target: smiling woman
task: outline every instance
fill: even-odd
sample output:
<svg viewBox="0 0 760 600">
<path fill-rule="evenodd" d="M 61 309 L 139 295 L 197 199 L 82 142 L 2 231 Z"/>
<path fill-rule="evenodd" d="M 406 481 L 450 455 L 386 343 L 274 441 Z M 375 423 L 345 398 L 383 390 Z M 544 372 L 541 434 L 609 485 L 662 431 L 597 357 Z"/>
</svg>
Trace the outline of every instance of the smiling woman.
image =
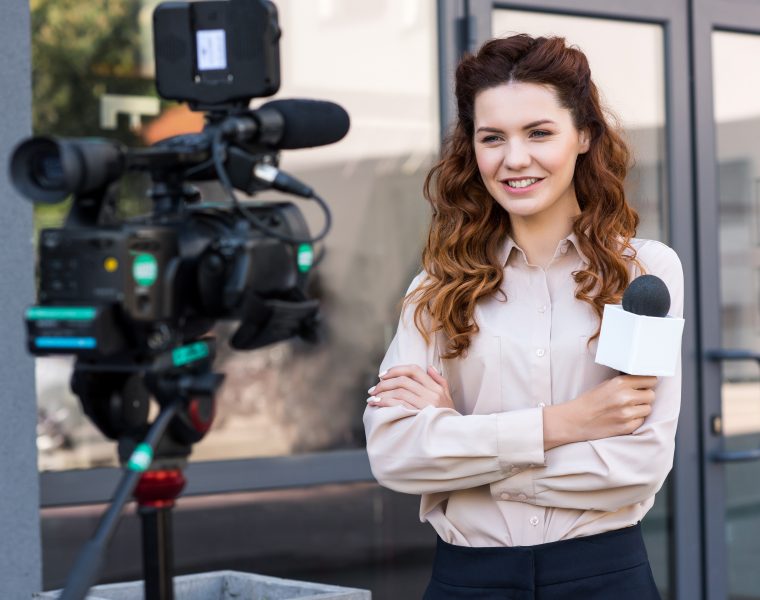
<svg viewBox="0 0 760 600">
<path fill-rule="evenodd" d="M 680 370 L 671 378 L 622 375 L 593 361 L 604 304 L 618 303 L 628 283 L 643 272 L 657 274 L 670 289 L 673 316 L 682 316 L 684 276 L 676 253 L 659 242 L 634 238 L 639 216 L 627 203 L 623 185 L 630 157 L 623 141 L 606 118 L 584 54 L 561 39 L 518 35 L 487 42 L 475 56 L 465 56 L 456 71 L 457 121 L 439 162 L 429 173 L 424 190 L 433 210 L 422 270 L 409 287 L 397 332 L 384 358 L 364 416 L 368 452 L 375 478 L 390 489 L 422 495 L 420 517 L 434 527 L 440 539 L 426 599 L 515 597 L 560 600 L 650 600 L 658 598 L 639 525 L 671 468 L 680 398 Z"/>
<path fill-rule="evenodd" d="M 550 86 L 512 81 L 482 91 L 475 97 L 475 126 L 474 145 L 477 164 L 485 186 L 492 198 L 510 214 L 513 238 L 525 249 L 531 262 L 545 266 L 551 259 L 552 247 L 531 248 L 522 243 L 531 237 L 531 231 L 558 229 L 561 234 L 580 212 L 573 183 L 573 178 L 577 157 L 589 150 L 589 130 L 577 131 L 570 111 L 560 105 L 555 91 Z M 505 106 L 511 107 L 511 111 L 504 111 Z"/>
</svg>

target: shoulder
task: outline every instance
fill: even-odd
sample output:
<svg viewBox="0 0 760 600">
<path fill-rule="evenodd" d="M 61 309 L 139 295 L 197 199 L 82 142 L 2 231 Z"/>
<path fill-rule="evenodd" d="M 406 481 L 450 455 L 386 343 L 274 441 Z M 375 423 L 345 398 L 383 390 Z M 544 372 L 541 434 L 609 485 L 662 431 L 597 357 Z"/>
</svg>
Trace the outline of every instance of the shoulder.
<svg viewBox="0 0 760 600">
<path fill-rule="evenodd" d="M 412 291 L 418 287 L 424 282 L 427 277 L 427 272 L 423 269 L 413 277 L 411 283 L 408 288 L 408 291 Z"/>
<path fill-rule="evenodd" d="M 401 300 L 402 308 L 401 310 L 403 319 L 407 318 L 412 319 L 412 315 L 415 311 L 420 300 L 420 296 L 414 293 L 423 286 L 428 279 L 428 275 L 424 269 L 413 278 Z M 423 318 L 427 316 L 425 311 Z"/>
<path fill-rule="evenodd" d="M 682 272 L 682 267 L 681 262 L 676 252 L 671 248 L 660 241 L 640 238 L 633 238 L 629 241 L 636 252 L 636 257 L 646 272 L 656 274 L 660 271 L 674 271 Z"/>
<path fill-rule="evenodd" d="M 422 286 L 428 280 L 428 276 L 427 272 L 423 269 L 418 273 L 414 277 L 408 287 L 405 296 L 413 292 Z"/>
<path fill-rule="evenodd" d="M 683 316 L 684 294 L 684 279 L 683 270 L 680 259 L 673 249 L 659 241 L 633 238 L 630 243 L 636 251 L 636 257 L 645 273 L 655 275 L 664 281 L 671 295 L 671 315 L 676 316 Z"/>
</svg>

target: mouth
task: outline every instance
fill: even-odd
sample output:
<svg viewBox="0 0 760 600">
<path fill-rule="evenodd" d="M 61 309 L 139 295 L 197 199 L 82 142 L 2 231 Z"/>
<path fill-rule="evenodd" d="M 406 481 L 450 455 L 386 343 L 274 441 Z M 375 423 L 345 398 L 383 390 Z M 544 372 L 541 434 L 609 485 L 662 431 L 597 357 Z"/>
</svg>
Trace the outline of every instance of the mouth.
<svg viewBox="0 0 760 600">
<path fill-rule="evenodd" d="M 510 192 L 521 193 L 533 190 L 543 181 L 543 178 L 527 177 L 522 178 L 513 178 L 501 180 L 500 182 L 504 188 Z"/>
</svg>

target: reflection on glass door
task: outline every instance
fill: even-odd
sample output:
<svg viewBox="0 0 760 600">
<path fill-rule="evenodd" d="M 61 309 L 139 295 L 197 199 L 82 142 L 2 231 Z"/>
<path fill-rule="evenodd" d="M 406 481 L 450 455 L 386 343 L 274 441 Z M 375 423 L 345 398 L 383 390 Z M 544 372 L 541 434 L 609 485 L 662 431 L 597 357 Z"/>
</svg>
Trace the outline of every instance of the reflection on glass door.
<svg viewBox="0 0 760 600">
<path fill-rule="evenodd" d="M 525 11 L 497 9 L 492 12 L 492 36 L 505 36 L 514 33 L 527 33 L 533 35 L 559 35 L 580 48 L 588 57 L 594 79 L 607 106 L 618 120 L 630 145 L 635 161 L 626 181 L 626 191 L 629 200 L 639 213 L 641 222 L 637 233 L 638 237 L 660 240 L 667 243 L 669 200 L 667 196 L 668 178 L 666 165 L 664 43 L 663 28 L 657 25 L 593 18 L 585 18 Z M 664 600 L 670 598 L 670 543 L 671 535 L 669 501 L 670 486 L 669 479 L 656 496 L 655 504 L 642 523 L 646 545 L 656 582 Z M 633 54 L 629 48 L 637 48 Z"/>
<path fill-rule="evenodd" d="M 760 56 L 760 36 L 715 31 L 712 37 L 714 110 L 718 183 L 721 290 L 721 342 L 723 348 L 760 352 L 760 141 L 760 73 L 750 67 L 749 57 Z M 726 463 L 726 535 L 729 593 L 732 600 L 752 600 L 760 598 L 760 461 Z M 722 428 L 727 451 L 745 450 L 760 447 L 760 370 L 756 363 L 742 361 L 724 363 L 722 386 Z"/>
</svg>

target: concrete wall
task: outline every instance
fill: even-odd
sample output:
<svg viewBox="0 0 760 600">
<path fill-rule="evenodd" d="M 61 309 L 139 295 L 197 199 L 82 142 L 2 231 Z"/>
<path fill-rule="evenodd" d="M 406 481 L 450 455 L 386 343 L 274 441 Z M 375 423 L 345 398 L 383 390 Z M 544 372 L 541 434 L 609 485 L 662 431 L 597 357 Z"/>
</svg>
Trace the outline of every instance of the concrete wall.
<svg viewBox="0 0 760 600">
<path fill-rule="evenodd" d="M 33 300 L 34 269 L 32 239 L 32 207 L 12 189 L 8 179 L 7 166 L 10 153 L 17 140 L 31 133 L 31 90 L 29 5 L 28 0 L 3 0 L 3 17 L 0 21 L 0 175 L 0 333 L 2 339 L 2 353 L 0 357 L 0 497 L 0 579 L 3 598 L 28 598 L 41 586 L 41 573 L 38 480 L 36 458 L 36 404 L 34 386 L 34 362 L 25 350 L 23 311 Z"/>
</svg>

